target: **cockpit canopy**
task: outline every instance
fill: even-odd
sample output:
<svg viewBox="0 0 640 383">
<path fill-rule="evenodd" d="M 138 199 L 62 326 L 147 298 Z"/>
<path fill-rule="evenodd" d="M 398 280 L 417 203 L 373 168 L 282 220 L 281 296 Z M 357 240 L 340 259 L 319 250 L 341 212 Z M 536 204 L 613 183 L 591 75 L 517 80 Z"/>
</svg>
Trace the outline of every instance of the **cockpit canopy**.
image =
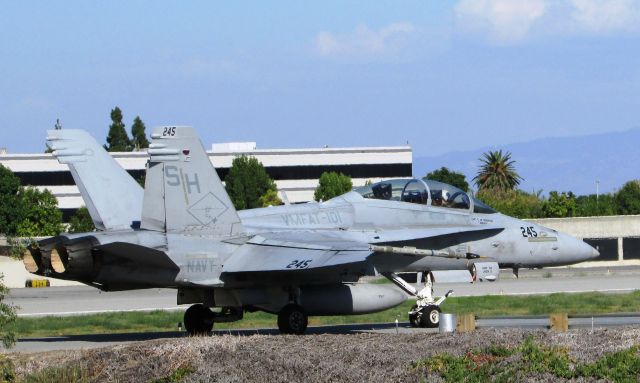
<svg viewBox="0 0 640 383">
<path fill-rule="evenodd" d="M 490 214 L 497 212 L 475 198 L 470 199 L 469 194 L 458 188 L 441 182 L 425 179 L 394 179 L 382 181 L 354 189 L 364 198 L 397 201 L 424 205 L 463 210 L 472 210 L 476 213 Z"/>
</svg>

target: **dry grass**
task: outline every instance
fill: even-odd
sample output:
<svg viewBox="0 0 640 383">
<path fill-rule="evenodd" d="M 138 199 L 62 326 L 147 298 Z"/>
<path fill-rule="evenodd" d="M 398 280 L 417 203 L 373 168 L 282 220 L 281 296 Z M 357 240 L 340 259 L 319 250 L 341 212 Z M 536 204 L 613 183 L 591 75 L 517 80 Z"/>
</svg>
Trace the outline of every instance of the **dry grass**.
<svg viewBox="0 0 640 383">
<path fill-rule="evenodd" d="M 440 353 L 463 355 L 470 351 L 495 347 L 517 347 L 529 335 L 536 343 L 565 348 L 574 361 L 593 362 L 607 353 L 625 349 L 640 343 L 640 328 L 619 328 L 598 331 L 573 330 L 564 334 L 541 330 L 531 331 L 494 329 L 454 334 L 420 333 L 414 334 L 375 334 L 367 333 L 347 335 L 268 336 L 264 335 L 242 336 L 221 335 L 199 338 L 184 338 L 152 341 L 85 351 L 55 352 L 32 354 L 11 354 L 18 376 L 22 377 L 52 366 L 81 366 L 91 381 L 145 382 L 150 381 L 271 382 L 374 382 L 436 380 L 440 378 L 414 366 L 416 362 Z"/>
</svg>

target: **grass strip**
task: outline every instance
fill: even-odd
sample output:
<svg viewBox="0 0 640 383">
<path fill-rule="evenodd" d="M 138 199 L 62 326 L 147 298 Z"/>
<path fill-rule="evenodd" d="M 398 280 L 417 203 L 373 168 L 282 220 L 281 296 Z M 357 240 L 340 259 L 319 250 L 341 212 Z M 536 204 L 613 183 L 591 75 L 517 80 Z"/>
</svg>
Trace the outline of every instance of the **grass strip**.
<svg viewBox="0 0 640 383">
<path fill-rule="evenodd" d="M 594 362 L 590 363 L 582 363 L 574 361 L 570 356 L 567 348 L 555 346 L 549 346 L 537 343 L 529 336 L 517 348 L 492 347 L 488 349 L 470 351 L 461 356 L 455 356 L 447 353 L 437 354 L 431 357 L 413 363 L 413 367 L 423 369 L 428 373 L 436 373 L 446 382 L 467 382 L 471 383 L 524 381 L 532 377 L 539 377 L 541 373 L 550 374 L 556 380 L 577 379 L 581 378 L 605 380 L 615 382 L 636 382 L 640 373 L 640 354 L 638 345 L 615 352 L 606 354 Z"/>
<path fill-rule="evenodd" d="M 441 307 L 443 312 L 456 314 L 473 313 L 479 316 L 525 315 L 544 315 L 560 312 L 571 315 L 631 312 L 640 312 L 640 290 L 625 294 L 581 293 L 560 293 L 548 295 L 518 296 L 451 297 L 445 301 Z M 14 331 L 21 337 L 61 336 L 68 335 L 134 332 L 148 332 L 175 331 L 183 320 L 183 312 L 152 311 L 154 312 L 126 312 L 57 317 L 53 316 L 34 318 L 18 318 L 14 326 Z M 410 300 L 401 305 L 382 312 L 362 315 L 342 316 L 310 317 L 309 324 L 313 326 L 364 323 L 386 323 L 398 320 L 404 323 L 407 319 L 407 313 L 415 302 Z M 276 327 L 276 316 L 267 312 L 245 313 L 244 319 L 237 322 L 216 324 L 215 329 L 272 328 Z"/>
</svg>

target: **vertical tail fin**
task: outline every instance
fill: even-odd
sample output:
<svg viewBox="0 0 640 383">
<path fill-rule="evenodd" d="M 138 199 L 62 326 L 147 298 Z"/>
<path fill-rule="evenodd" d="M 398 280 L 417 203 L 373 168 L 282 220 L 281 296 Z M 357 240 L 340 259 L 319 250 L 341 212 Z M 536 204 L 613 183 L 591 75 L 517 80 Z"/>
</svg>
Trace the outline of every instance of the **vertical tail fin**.
<svg viewBox="0 0 640 383">
<path fill-rule="evenodd" d="M 161 127 L 153 130 L 152 141 L 148 151 L 150 158 L 147 170 L 141 227 L 150 230 L 173 232 L 188 232 L 201 235 L 211 235 L 219 237 L 233 236 L 244 233 L 244 229 L 235 209 L 220 180 L 205 150 L 194 129 L 190 127 Z"/>
<path fill-rule="evenodd" d="M 47 142 L 54 155 L 61 164 L 67 164 L 89 212 L 96 228 L 100 230 L 106 230 L 123 229 L 131 227 L 134 222 L 140 222 L 142 207 L 143 189 L 95 140 L 90 134 L 83 130 L 64 129 L 47 131 Z"/>
</svg>

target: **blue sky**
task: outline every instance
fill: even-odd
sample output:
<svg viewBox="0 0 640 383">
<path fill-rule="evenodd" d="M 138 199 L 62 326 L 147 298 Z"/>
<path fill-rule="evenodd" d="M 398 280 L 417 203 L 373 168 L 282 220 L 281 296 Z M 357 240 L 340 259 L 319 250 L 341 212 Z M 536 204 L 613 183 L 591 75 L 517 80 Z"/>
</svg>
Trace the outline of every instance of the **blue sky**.
<svg viewBox="0 0 640 383">
<path fill-rule="evenodd" d="M 150 129 L 162 124 L 190 124 L 199 130 L 207 148 L 213 142 L 252 140 L 261 148 L 294 147 L 395 145 L 412 144 L 416 157 L 555 136 L 569 136 L 625 130 L 640 126 L 640 0 L 485 0 L 421 1 L 224 2 L 134 1 L 1 2 L 0 16 L 0 124 L 3 134 L 0 144 L 12 153 L 43 151 L 45 134 L 59 117 L 64 128 L 84 128 L 102 141 L 107 133 L 110 109 L 117 105 L 123 110 L 127 128 L 138 114 Z"/>
</svg>

